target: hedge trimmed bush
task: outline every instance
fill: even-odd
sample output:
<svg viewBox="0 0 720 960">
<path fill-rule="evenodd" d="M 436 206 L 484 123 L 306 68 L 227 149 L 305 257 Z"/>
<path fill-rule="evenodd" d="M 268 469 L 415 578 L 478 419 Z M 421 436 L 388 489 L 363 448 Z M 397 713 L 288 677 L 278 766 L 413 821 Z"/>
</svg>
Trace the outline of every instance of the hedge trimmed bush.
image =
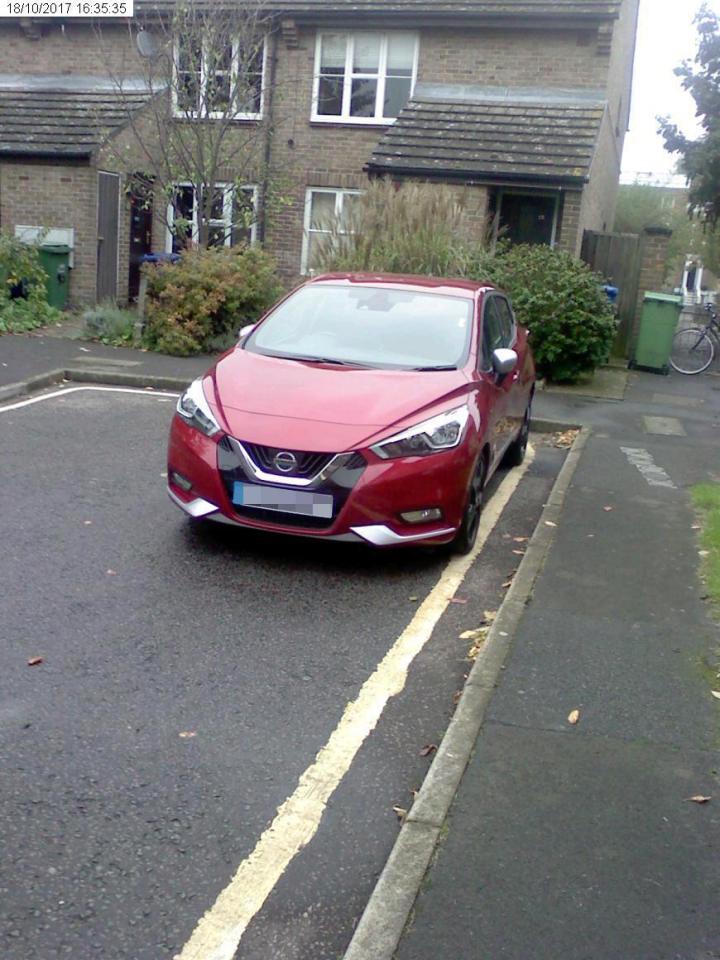
<svg viewBox="0 0 720 960">
<path fill-rule="evenodd" d="M 608 359 L 617 328 L 615 315 L 601 287 L 601 278 L 592 272 L 588 266 L 566 253 L 543 245 L 518 245 L 507 248 L 494 256 L 483 257 L 472 270 L 475 279 L 491 281 L 509 294 L 519 322 L 529 328 L 534 356 L 539 373 L 554 382 L 573 382 L 593 371 Z"/>
<path fill-rule="evenodd" d="M 19 333 L 56 322 L 62 317 L 62 313 L 47 303 L 47 275 L 40 262 L 37 247 L 23 242 L 9 235 L 0 233 L 0 333 Z"/>
<path fill-rule="evenodd" d="M 239 246 L 186 251 L 179 262 L 148 265 L 144 268 L 148 281 L 143 339 L 148 348 L 179 356 L 188 356 L 227 348 L 243 325 L 254 322 L 274 301 L 281 291 L 274 259 L 257 246 Z"/>
</svg>

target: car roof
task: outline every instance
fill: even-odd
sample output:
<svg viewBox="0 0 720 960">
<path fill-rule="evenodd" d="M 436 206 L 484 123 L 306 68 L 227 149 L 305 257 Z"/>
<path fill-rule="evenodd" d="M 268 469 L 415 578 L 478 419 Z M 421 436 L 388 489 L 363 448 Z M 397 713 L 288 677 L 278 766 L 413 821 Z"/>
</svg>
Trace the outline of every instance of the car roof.
<svg viewBox="0 0 720 960">
<path fill-rule="evenodd" d="M 351 285 L 380 286 L 398 289 L 410 289 L 419 292 L 433 292 L 450 296 L 471 295 L 490 289 L 494 289 L 492 284 L 462 279 L 442 278 L 414 275 L 364 272 L 353 272 L 351 273 L 328 273 L 313 278 L 310 283 L 330 283 L 338 285 Z"/>
</svg>

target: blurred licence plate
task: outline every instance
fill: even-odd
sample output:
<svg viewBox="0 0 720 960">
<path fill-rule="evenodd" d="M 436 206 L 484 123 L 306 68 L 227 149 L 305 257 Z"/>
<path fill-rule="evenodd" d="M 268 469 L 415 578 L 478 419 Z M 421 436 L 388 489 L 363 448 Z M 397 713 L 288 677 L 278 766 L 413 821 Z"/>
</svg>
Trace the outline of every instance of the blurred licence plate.
<svg viewBox="0 0 720 960">
<path fill-rule="evenodd" d="M 233 503 L 237 506 L 242 506 L 312 517 L 331 519 L 333 515 L 333 499 L 330 495 L 260 486 L 235 481 L 233 492 Z"/>
</svg>

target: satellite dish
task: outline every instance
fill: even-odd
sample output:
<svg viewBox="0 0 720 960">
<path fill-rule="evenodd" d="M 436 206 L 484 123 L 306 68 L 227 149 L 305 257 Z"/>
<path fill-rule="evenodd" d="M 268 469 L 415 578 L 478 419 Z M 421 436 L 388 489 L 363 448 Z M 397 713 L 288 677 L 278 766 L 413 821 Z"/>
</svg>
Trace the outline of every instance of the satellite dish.
<svg viewBox="0 0 720 960">
<path fill-rule="evenodd" d="M 142 28 L 136 35 L 135 41 L 137 49 L 141 57 L 145 59 L 152 59 L 156 57 L 158 53 L 158 44 L 157 39 L 154 34 Z"/>
</svg>

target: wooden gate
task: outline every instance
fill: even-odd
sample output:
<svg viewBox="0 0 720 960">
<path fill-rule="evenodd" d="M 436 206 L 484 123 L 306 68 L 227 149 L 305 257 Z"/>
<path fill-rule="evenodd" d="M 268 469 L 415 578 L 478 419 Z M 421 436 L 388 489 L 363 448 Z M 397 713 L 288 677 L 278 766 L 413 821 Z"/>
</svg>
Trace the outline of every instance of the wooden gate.
<svg viewBox="0 0 720 960">
<path fill-rule="evenodd" d="M 626 355 L 630 345 L 637 307 L 642 256 L 641 238 L 635 234 L 601 233 L 593 231 L 585 231 L 582 244 L 581 257 L 592 269 L 606 278 L 609 283 L 619 289 L 618 302 L 619 330 L 615 345 L 614 352 L 622 355 Z"/>
<path fill-rule="evenodd" d="M 98 172 L 97 249 L 97 274 L 96 297 L 98 302 L 105 300 L 115 300 L 117 296 L 118 275 L 120 177 L 116 174 Z"/>
</svg>

